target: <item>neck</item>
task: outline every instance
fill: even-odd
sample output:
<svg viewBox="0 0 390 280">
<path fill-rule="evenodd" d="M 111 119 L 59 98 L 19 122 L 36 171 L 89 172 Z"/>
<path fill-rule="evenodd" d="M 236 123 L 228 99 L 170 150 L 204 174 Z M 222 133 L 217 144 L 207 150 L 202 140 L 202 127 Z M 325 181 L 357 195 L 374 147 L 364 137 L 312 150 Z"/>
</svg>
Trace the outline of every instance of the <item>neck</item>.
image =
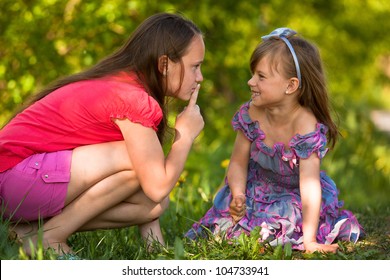
<svg viewBox="0 0 390 280">
<path fill-rule="evenodd" d="M 279 107 L 265 108 L 265 116 L 270 125 L 281 127 L 279 126 L 289 125 L 295 118 L 302 108 L 302 106 L 298 103 L 296 103 L 296 104 L 284 107 Z"/>
</svg>

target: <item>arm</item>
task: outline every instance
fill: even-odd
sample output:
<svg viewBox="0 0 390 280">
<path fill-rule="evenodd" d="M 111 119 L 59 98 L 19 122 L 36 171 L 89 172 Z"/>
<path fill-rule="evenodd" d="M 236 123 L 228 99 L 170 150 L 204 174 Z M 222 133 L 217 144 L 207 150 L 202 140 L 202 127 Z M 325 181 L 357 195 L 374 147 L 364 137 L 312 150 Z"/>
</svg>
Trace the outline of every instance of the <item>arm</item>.
<svg viewBox="0 0 390 280">
<path fill-rule="evenodd" d="M 338 244 L 326 245 L 317 243 L 316 239 L 317 231 L 319 223 L 321 202 L 322 198 L 321 194 L 320 175 L 320 160 L 314 152 L 309 158 L 300 160 L 300 190 L 302 205 L 303 227 L 303 241 L 305 249 L 308 252 L 320 251 L 327 252 L 337 252 Z"/>
<path fill-rule="evenodd" d="M 187 107 L 176 118 L 175 130 L 176 132 L 174 142 L 166 159 L 161 145 L 155 132 L 152 128 L 145 127 L 140 124 L 131 122 L 127 119 L 114 121 L 122 132 L 132 164 L 139 180 L 143 191 L 148 198 L 155 202 L 160 202 L 170 193 L 178 179 L 182 171 L 194 140 L 199 134 L 203 128 L 204 122 L 196 102 L 198 94 L 199 85 L 192 95 Z"/>
<path fill-rule="evenodd" d="M 246 197 L 245 197 L 247 177 L 248 167 L 250 152 L 250 147 L 251 143 L 245 136 L 241 131 L 238 131 L 233 150 L 227 173 L 227 177 L 229 185 L 232 195 L 232 200 L 230 206 L 230 212 L 232 217 L 235 222 L 238 222 L 245 214 L 245 207 Z"/>
</svg>

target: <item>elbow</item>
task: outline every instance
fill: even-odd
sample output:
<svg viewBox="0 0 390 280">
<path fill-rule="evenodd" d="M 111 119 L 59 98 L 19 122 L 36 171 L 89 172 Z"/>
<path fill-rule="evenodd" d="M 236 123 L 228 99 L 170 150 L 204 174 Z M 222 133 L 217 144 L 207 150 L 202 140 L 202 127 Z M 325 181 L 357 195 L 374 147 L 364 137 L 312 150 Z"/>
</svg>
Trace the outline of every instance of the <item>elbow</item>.
<svg viewBox="0 0 390 280">
<path fill-rule="evenodd" d="M 157 204 L 161 203 L 170 193 L 172 189 L 173 189 L 175 185 L 170 182 L 165 182 L 157 176 L 153 179 L 143 183 L 143 185 L 141 182 L 141 186 L 142 190 L 147 198 L 153 202 Z"/>
<path fill-rule="evenodd" d="M 153 196 L 148 198 L 150 199 L 150 200 L 157 204 L 159 204 L 164 201 L 164 199 L 168 196 Z"/>
<path fill-rule="evenodd" d="M 144 190 L 145 195 L 153 202 L 157 204 L 159 204 L 163 202 L 167 197 L 170 194 L 164 193 L 166 192 L 156 191 L 146 191 Z"/>
</svg>

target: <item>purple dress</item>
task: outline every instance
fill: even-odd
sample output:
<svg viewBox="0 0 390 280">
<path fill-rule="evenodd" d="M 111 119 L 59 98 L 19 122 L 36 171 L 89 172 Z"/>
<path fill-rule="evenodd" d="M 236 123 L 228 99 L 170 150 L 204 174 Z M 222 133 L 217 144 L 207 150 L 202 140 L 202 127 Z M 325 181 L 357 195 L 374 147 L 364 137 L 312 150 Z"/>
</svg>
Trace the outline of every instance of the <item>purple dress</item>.
<svg viewBox="0 0 390 280">
<path fill-rule="evenodd" d="M 193 224 L 192 228 L 186 233 L 186 237 L 193 239 L 207 236 L 207 232 L 232 238 L 237 237 L 243 232 L 248 234 L 256 227 L 261 227 L 261 232 L 262 241 L 267 241 L 273 246 L 280 244 L 291 243 L 293 249 L 303 250 L 302 209 L 299 186 L 299 158 L 307 158 L 314 152 L 322 159 L 327 152 L 326 126 L 318 123 L 315 131 L 305 135 L 296 135 L 290 141 L 288 150 L 280 143 L 275 144 L 273 148 L 267 146 L 263 141 L 265 135 L 257 121 L 252 121 L 248 112 L 250 102 L 243 104 L 233 118 L 232 123 L 234 130 L 241 130 L 251 142 L 250 159 L 248 167 L 248 173 L 246 195 L 246 214 L 235 226 L 229 212 L 229 206 L 232 198 L 227 179 L 225 184 L 217 193 L 212 207 L 198 223 Z M 334 182 L 322 170 L 320 175 L 322 192 L 322 199 L 317 237 L 317 243 L 331 244 L 336 240 L 344 240 L 356 242 L 364 233 L 355 216 L 349 211 L 341 209 L 343 202 L 338 200 L 338 191 Z"/>
</svg>

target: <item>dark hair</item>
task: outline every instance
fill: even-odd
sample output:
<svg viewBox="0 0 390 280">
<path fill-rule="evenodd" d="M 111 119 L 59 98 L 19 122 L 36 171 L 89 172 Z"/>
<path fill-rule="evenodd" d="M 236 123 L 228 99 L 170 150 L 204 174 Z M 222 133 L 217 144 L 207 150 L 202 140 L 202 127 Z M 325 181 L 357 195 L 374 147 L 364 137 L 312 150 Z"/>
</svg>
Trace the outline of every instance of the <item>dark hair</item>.
<svg viewBox="0 0 390 280">
<path fill-rule="evenodd" d="M 321 59 L 318 49 L 315 45 L 298 36 L 288 38 L 296 53 L 299 62 L 302 78 L 302 87 L 300 90 L 298 100 L 301 105 L 311 110 L 319 122 L 322 123 L 328 127 L 328 132 L 327 137 L 331 147 L 334 147 L 339 135 L 339 131 L 337 126 L 331 117 L 329 100 L 325 76 Z M 250 61 L 250 68 L 253 73 L 258 62 L 266 56 L 270 59 L 270 63 L 275 69 L 279 64 L 283 75 L 288 78 L 297 77 L 295 65 L 290 51 L 284 41 L 275 38 L 271 38 L 258 45 L 252 54 Z"/>
<path fill-rule="evenodd" d="M 161 56 L 165 55 L 174 62 L 180 62 L 182 57 L 186 54 L 188 48 L 193 38 L 197 35 L 202 35 L 200 29 L 191 21 L 178 14 L 164 13 L 159 13 L 149 17 L 142 23 L 137 28 L 131 35 L 125 44 L 112 54 L 103 59 L 87 70 L 63 78 L 56 81 L 36 94 L 27 105 L 28 106 L 41 99 L 55 90 L 68 84 L 79 81 L 100 78 L 107 75 L 111 75 L 121 71 L 134 72 L 137 76 L 140 83 L 144 86 L 146 90 L 159 104 L 163 111 L 163 119 L 158 128 L 158 137 L 162 143 L 167 125 L 165 103 L 166 89 L 163 85 L 163 77 L 158 68 L 158 61 Z"/>
</svg>

